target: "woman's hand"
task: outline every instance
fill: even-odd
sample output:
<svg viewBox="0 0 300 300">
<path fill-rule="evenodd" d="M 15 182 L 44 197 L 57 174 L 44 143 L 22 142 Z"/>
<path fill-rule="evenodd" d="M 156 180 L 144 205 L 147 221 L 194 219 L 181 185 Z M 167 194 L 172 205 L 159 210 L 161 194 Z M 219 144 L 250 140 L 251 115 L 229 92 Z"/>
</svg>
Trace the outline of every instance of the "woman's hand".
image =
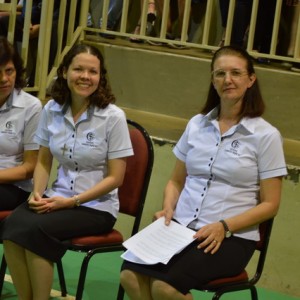
<svg viewBox="0 0 300 300">
<path fill-rule="evenodd" d="M 28 202 L 29 206 L 29 208 L 37 213 L 50 213 L 50 212 L 62 209 L 69 208 L 73 208 L 74 206 L 74 199 L 72 198 L 65 198 L 60 196 L 56 196 L 49 198 L 41 198 L 39 194 L 35 193 L 33 197 L 30 198 Z"/>
<path fill-rule="evenodd" d="M 37 213 L 45 213 L 47 212 L 49 208 L 48 204 L 46 200 L 47 200 L 46 198 L 42 198 L 38 193 L 34 193 L 29 199 L 28 202 L 29 208 L 33 211 Z"/>
<path fill-rule="evenodd" d="M 198 249 L 202 249 L 205 248 L 204 252 L 213 254 L 217 252 L 218 251 L 225 236 L 224 235 L 224 228 L 221 222 L 214 222 L 216 223 L 209 224 L 203 227 L 199 230 L 197 232 L 193 237 L 202 242 L 198 245 Z"/>
<path fill-rule="evenodd" d="M 153 221 L 154 221 L 160 218 L 161 217 L 165 217 L 165 224 L 168 225 L 169 225 L 171 220 L 173 216 L 174 211 L 171 209 L 165 209 L 160 211 L 159 211 L 154 214 Z"/>
</svg>

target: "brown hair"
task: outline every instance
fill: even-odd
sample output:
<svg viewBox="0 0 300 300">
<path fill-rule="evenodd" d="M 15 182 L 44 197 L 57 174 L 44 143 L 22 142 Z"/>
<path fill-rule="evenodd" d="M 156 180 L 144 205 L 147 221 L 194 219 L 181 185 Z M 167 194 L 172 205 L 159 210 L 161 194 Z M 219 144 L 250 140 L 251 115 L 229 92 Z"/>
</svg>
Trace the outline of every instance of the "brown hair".
<svg viewBox="0 0 300 300">
<path fill-rule="evenodd" d="M 78 44 L 73 46 L 65 56 L 57 71 L 57 78 L 52 88 L 51 93 L 52 96 L 55 101 L 60 104 L 64 104 L 66 102 L 71 102 L 71 94 L 67 84 L 66 80 L 63 76 L 64 70 L 67 70 L 72 62 L 73 58 L 79 54 L 84 53 L 89 53 L 95 56 L 99 59 L 100 69 L 100 81 L 97 89 L 94 93 L 90 95 L 90 105 L 94 105 L 101 108 L 105 108 L 109 103 L 115 103 L 115 98 L 111 91 L 111 90 L 106 78 L 106 74 L 107 72 L 104 66 L 104 59 L 100 51 L 96 47 L 89 45 L 82 44 Z"/>
<path fill-rule="evenodd" d="M 16 49 L 14 47 L 5 37 L 1 36 L 0 39 L 0 65 L 4 65 L 6 64 L 10 61 L 12 61 L 16 70 L 16 76 L 15 85 L 14 87 L 19 90 L 20 90 L 26 86 L 25 73 L 25 69 L 23 65 L 23 61 Z"/>
<path fill-rule="evenodd" d="M 240 113 L 240 118 L 247 117 L 253 118 L 260 116 L 264 113 L 265 105 L 261 93 L 257 78 L 253 85 L 249 88 L 247 90 L 244 96 L 243 102 Z M 233 55 L 241 58 L 246 61 L 246 67 L 249 75 L 255 74 L 252 58 L 244 49 L 234 46 L 225 46 L 218 49 L 215 53 L 212 59 L 211 64 L 211 71 L 213 71 L 214 65 L 216 60 L 220 57 L 226 55 Z M 206 114 L 219 105 L 220 105 L 220 98 L 213 85 L 211 81 L 206 102 L 203 107 L 201 111 L 202 114 Z"/>
</svg>

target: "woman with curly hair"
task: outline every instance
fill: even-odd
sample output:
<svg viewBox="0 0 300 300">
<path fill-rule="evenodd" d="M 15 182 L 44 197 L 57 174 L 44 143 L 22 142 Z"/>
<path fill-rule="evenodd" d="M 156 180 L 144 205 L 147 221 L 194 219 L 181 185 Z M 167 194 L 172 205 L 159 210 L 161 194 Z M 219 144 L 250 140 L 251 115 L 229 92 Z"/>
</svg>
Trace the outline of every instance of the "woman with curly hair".
<svg viewBox="0 0 300 300">
<path fill-rule="evenodd" d="M 1 229 L 5 255 L 13 281 L 20 299 L 49 300 L 53 277 L 53 263 L 60 260 L 68 248 L 64 241 L 77 236 L 100 234 L 111 230 L 116 221 L 119 205 L 117 189 L 122 184 L 126 167 L 126 157 L 131 156 L 133 152 L 124 112 L 113 104 L 115 100 L 107 83 L 103 57 L 96 47 L 78 44 L 74 46 L 65 56 L 57 72 L 58 77 L 52 89 L 53 100 L 49 101 L 43 109 L 38 129 L 35 137 L 40 147 L 37 165 L 34 172 L 34 187 L 32 195 L 27 202 L 20 206 L 6 219 Z M 51 186 L 47 187 L 54 157 L 58 162 L 56 179 Z"/>
</svg>

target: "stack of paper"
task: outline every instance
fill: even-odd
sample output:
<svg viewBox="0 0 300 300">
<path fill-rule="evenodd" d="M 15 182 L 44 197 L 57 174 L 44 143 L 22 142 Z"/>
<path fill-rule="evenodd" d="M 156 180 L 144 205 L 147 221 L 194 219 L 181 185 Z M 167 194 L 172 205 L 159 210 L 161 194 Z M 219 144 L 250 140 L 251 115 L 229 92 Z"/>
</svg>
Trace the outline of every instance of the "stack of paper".
<svg viewBox="0 0 300 300">
<path fill-rule="evenodd" d="M 127 251 L 122 254 L 121 257 L 126 260 L 136 263 L 147 264 L 155 264 L 160 263 L 167 264 L 170 259 L 177 253 L 181 251 L 194 240 L 195 231 L 188 228 L 173 221 L 169 225 L 165 225 L 165 219 L 163 216 L 124 242 L 123 244 Z"/>
</svg>

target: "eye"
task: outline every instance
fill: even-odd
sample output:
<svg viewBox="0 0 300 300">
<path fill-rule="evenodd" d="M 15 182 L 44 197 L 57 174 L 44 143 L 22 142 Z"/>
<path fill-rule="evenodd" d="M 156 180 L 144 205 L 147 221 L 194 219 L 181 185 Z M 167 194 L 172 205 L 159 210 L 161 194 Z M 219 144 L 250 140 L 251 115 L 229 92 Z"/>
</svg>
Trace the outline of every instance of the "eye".
<svg viewBox="0 0 300 300">
<path fill-rule="evenodd" d="M 230 76 L 237 77 L 241 77 L 242 76 L 242 72 L 240 70 L 236 70 L 234 69 L 232 70 L 231 70 L 230 74 L 232 75 Z"/>
<path fill-rule="evenodd" d="M 226 72 L 222 70 L 217 70 L 213 72 L 214 76 L 217 78 L 224 78 L 226 76 Z"/>
<path fill-rule="evenodd" d="M 7 75 L 12 75 L 15 71 L 15 69 L 13 68 L 8 68 L 10 69 L 6 69 L 5 72 Z"/>
</svg>

